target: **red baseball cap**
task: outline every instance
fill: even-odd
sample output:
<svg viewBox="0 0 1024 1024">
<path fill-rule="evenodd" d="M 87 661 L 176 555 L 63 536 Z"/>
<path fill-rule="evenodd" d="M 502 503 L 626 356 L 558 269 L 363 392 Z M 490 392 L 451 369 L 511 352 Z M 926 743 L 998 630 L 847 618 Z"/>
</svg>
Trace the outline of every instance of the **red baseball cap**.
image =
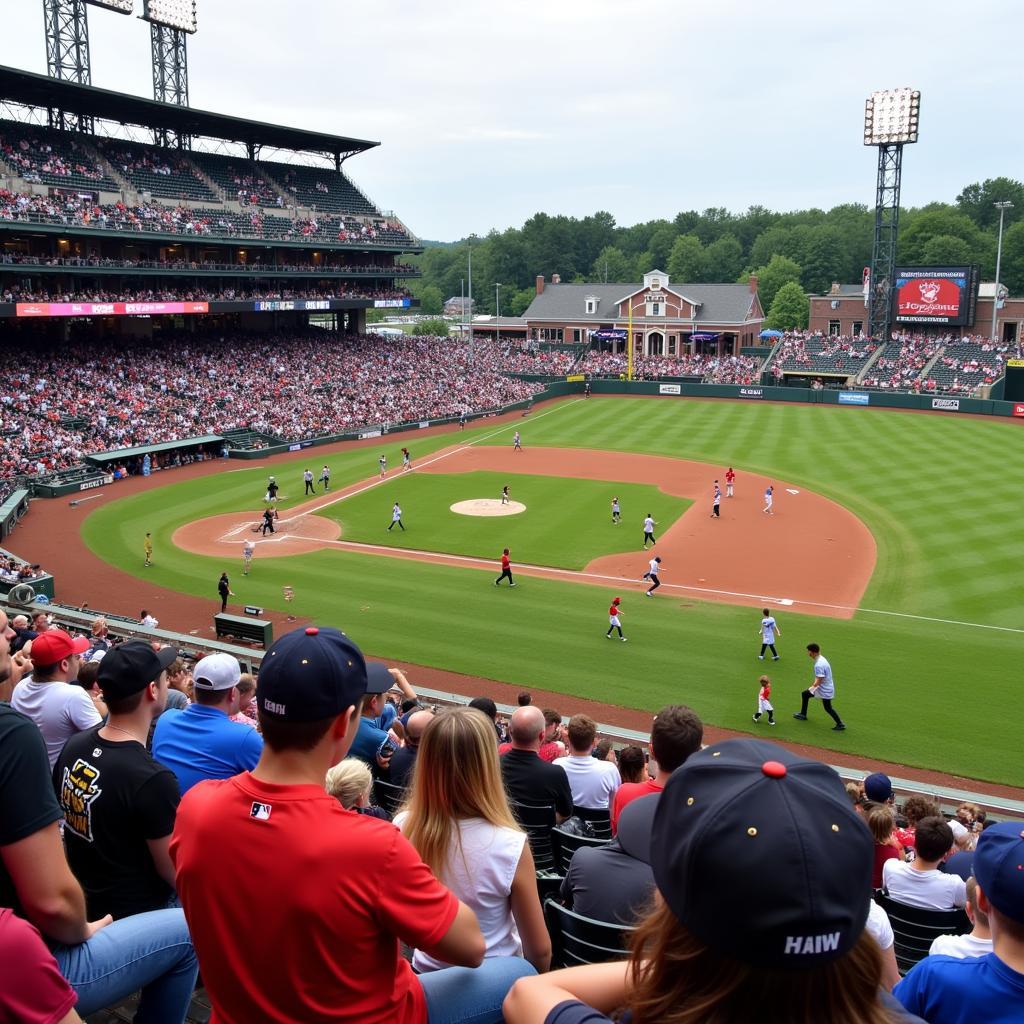
<svg viewBox="0 0 1024 1024">
<path fill-rule="evenodd" d="M 84 637 L 73 638 L 64 630 L 55 628 L 43 632 L 32 641 L 31 657 L 34 664 L 45 666 L 54 665 L 76 654 L 81 654 L 89 649 L 90 643 L 88 639 Z"/>
</svg>

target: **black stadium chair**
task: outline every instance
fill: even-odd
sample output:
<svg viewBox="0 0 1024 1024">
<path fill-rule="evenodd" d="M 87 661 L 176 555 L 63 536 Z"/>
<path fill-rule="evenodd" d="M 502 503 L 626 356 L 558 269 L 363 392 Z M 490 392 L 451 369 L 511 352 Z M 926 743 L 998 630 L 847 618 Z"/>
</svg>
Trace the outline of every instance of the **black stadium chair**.
<svg viewBox="0 0 1024 1024">
<path fill-rule="evenodd" d="M 518 822 L 527 833 L 534 859 L 537 872 L 557 872 L 559 858 L 556 838 L 554 834 L 556 822 L 554 805 L 536 805 L 522 804 L 510 801 L 510 806 Z"/>
<path fill-rule="evenodd" d="M 375 804 L 388 812 L 392 816 L 398 811 L 405 797 L 405 788 L 393 784 L 384 780 L 378 779 L 373 782 L 373 796 Z"/>
<path fill-rule="evenodd" d="M 628 956 L 627 945 L 628 936 L 636 929 L 629 926 L 609 924 L 584 917 L 564 907 L 552 898 L 544 903 L 545 918 L 552 941 L 553 953 L 552 968 L 567 967 L 621 960 Z"/>
<path fill-rule="evenodd" d="M 594 830 L 595 837 L 608 840 L 612 838 L 611 822 L 609 809 L 591 809 L 573 806 L 573 814 L 590 823 Z"/>
<path fill-rule="evenodd" d="M 901 975 L 905 975 L 914 965 L 927 956 L 933 940 L 940 935 L 960 935 L 971 931 L 971 924 L 965 912 L 959 909 L 947 911 L 925 909 L 909 906 L 892 899 L 883 890 L 875 892 L 875 902 L 887 912 L 894 934 L 894 951 Z"/>
<path fill-rule="evenodd" d="M 609 838 L 591 838 L 577 835 L 567 832 L 560 828 L 556 827 L 553 833 L 559 853 L 559 866 L 562 873 L 567 873 L 570 862 L 576 850 L 582 847 L 600 848 L 608 844 Z"/>
</svg>

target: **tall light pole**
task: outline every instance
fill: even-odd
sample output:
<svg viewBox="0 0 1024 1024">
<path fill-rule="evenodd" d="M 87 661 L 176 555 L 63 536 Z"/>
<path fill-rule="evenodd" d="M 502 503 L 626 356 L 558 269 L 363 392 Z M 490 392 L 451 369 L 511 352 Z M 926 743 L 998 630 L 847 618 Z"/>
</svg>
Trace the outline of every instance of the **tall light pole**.
<svg viewBox="0 0 1024 1024">
<path fill-rule="evenodd" d="M 997 256 L 992 316 L 991 336 L 992 340 L 996 341 L 997 313 L 1000 282 L 1001 260 L 1001 253 L 1004 217 L 1005 211 L 1014 207 L 1011 201 L 996 201 L 994 205 L 999 211 L 999 227 L 997 249 Z"/>
<path fill-rule="evenodd" d="M 908 88 L 875 91 L 866 101 L 863 136 L 864 145 L 878 148 L 874 237 L 869 282 L 869 333 L 876 340 L 889 341 L 892 316 L 892 291 L 897 243 L 903 146 L 918 141 L 921 92 Z"/>
<path fill-rule="evenodd" d="M 500 297 L 499 292 L 502 285 L 496 282 L 495 284 L 496 302 L 496 320 L 495 324 L 496 328 L 496 343 L 500 343 Z"/>
<path fill-rule="evenodd" d="M 472 259 L 471 242 L 467 242 L 468 250 L 468 311 L 467 315 L 468 343 L 469 348 L 468 353 L 469 362 L 472 363 L 473 359 L 473 349 L 474 341 L 473 337 L 472 316 Z"/>
</svg>

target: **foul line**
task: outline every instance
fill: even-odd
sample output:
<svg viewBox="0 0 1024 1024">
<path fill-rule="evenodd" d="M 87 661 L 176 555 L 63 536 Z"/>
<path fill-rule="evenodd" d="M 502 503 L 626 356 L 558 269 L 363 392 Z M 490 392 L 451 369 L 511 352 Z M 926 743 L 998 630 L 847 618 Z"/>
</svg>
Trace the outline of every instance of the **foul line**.
<svg viewBox="0 0 1024 1024">
<path fill-rule="evenodd" d="M 815 607 L 847 612 L 871 614 L 903 618 L 932 623 L 977 628 L 1024 635 L 1024 629 L 913 614 L 894 611 L 805 600 L 677 584 L 663 583 L 659 589 L 721 596 L 788 606 Z M 290 536 L 326 545 L 332 545 L 356 551 L 379 553 L 396 557 L 414 556 L 422 560 L 446 564 L 455 562 L 486 569 L 493 568 L 492 560 L 476 557 L 339 540 L 327 540 L 292 534 Z M 633 577 L 624 577 L 518 562 L 518 568 L 533 574 L 571 577 L 612 583 L 637 585 L 638 581 Z"/>
<path fill-rule="evenodd" d="M 383 484 L 393 482 L 396 476 L 400 477 L 404 471 L 396 471 L 394 476 L 379 477 L 353 490 L 341 492 L 333 499 L 313 508 L 280 520 L 282 524 L 292 523 L 310 514 L 315 514 L 340 502 L 363 493 Z M 487 434 L 468 442 L 446 450 L 422 461 L 417 465 L 430 466 L 451 456 L 462 452 L 507 430 L 508 426 L 502 426 Z M 582 400 L 578 399 L 569 402 L 561 403 L 532 418 L 530 422 L 536 421 Z M 221 541 L 229 540 L 252 529 L 252 524 L 233 528 L 218 539 Z M 409 471 L 414 472 L 416 467 Z"/>
</svg>

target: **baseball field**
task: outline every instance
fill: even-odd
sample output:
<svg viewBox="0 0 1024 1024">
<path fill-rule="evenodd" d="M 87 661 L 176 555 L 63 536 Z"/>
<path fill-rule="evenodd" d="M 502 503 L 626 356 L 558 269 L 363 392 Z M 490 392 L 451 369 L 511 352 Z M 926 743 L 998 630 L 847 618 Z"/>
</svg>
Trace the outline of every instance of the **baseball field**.
<svg viewBox="0 0 1024 1024">
<path fill-rule="evenodd" d="M 73 521 L 91 550 L 109 565 L 138 579 L 139 601 L 157 587 L 212 599 L 218 574 L 230 571 L 235 607 L 248 603 L 339 626 L 376 656 L 652 711 L 668 702 L 687 701 L 710 723 L 734 730 L 769 732 L 752 721 L 761 671 L 772 676 L 777 738 L 1022 787 L 1024 764 L 1016 749 L 1024 643 L 1024 588 L 1021 584 L 1023 462 L 1012 455 L 1021 442 L 1020 425 L 1009 421 L 836 407 L 665 399 L 596 398 L 545 404 L 515 423 L 426 436 L 407 433 L 330 454 L 332 491 L 304 497 L 301 471 L 323 464 L 318 450 L 268 465 L 228 462 L 217 474 L 176 482 L 173 474 Z M 833 664 L 837 687 L 835 705 L 849 726 L 842 734 L 814 704 L 807 723 L 791 718 L 811 674 L 805 644 L 815 641 Z M 641 523 L 649 511 L 656 520 L 664 582 L 655 599 L 644 598 Z M 281 485 L 279 534 L 266 538 L 252 533 L 271 471 Z M 758 662 L 760 607 L 770 607 L 781 627 L 780 662 Z M 504 484 L 523 509 L 512 515 L 464 515 L 450 509 L 455 502 L 497 501 Z M 710 517 L 713 484 L 731 464 L 737 472 L 736 496 L 723 499 L 720 520 Z M 626 644 L 606 641 L 607 605 L 621 595 Z M 502 547 L 510 547 L 517 588 L 493 586 Z M 248 538 L 258 542 L 251 575 L 241 576 L 241 545 Z M 141 544 L 147 530 L 154 535 L 155 565 L 144 569 Z M 400 446 L 412 450 L 414 472 L 400 473 Z M 388 529 L 394 502 L 400 503 L 405 531 Z M 765 483 L 774 487 L 774 515 L 762 513 Z M 375 467 L 382 452 L 394 468 L 380 481 Z M 619 497 L 624 522 L 611 524 L 611 497 Z M 511 432 L 519 426 L 525 451 L 511 452 Z"/>
</svg>

